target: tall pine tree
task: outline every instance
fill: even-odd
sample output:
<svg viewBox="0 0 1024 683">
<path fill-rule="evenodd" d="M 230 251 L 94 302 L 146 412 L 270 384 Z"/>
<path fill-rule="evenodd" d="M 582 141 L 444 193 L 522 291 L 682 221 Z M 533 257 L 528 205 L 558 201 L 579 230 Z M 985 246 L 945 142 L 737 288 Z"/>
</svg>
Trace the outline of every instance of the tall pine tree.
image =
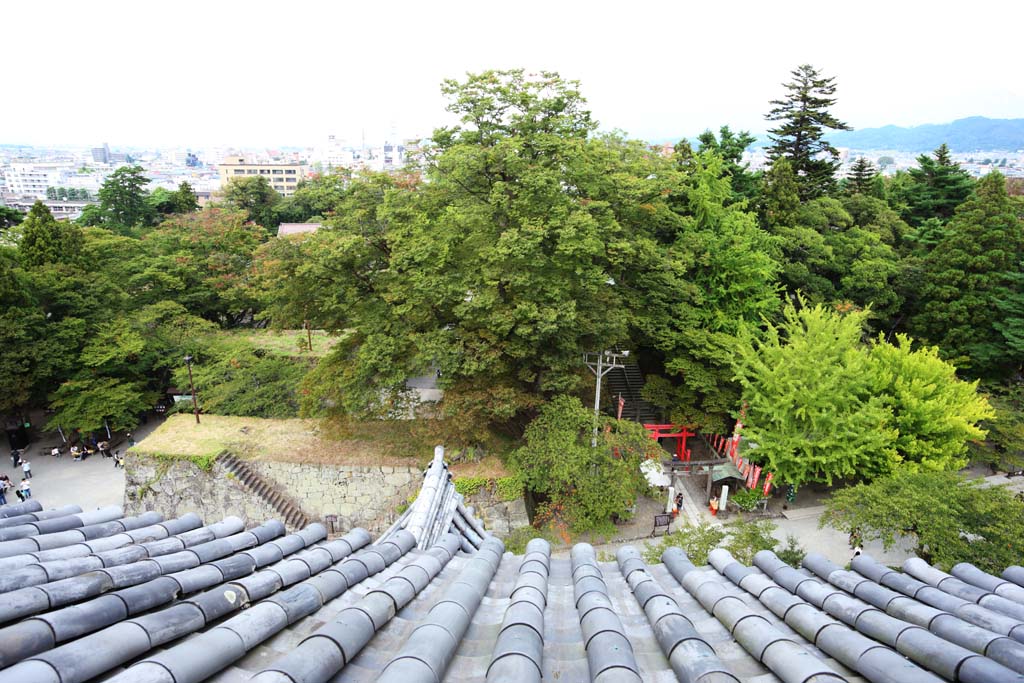
<svg viewBox="0 0 1024 683">
<path fill-rule="evenodd" d="M 877 176 L 877 172 L 871 162 L 864 157 L 859 157 L 851 166 L 850 173 L 847 179 L 847 187 L 851 194 L 858 194 L 869 195 L 873 194 L 875 181 Z"/>
<path fill-rule="evenodd" d="M 959 207 L 947 227 L 947 234 L 925 259 L 921 293 L 922 309 L 911 323 L 919 335 L 938 345 L 944 357 L 953 360 L 975 377 L 996 377 L 1015 365 L 1012 338 L 1008 339 L 1000 329 L 1006 315 L 998 305 L 1010 297 L 1020 283 L 1013 277 L 1024 253 L 1024 225 L 1007 193 L 1004 176 L 994 171 L 979 181 L 973 196 Z"/>
<path fill-rule="evenodd" d="M 772 161 L 786 157 L 796 172 L 801 200 L 813 199 L 827 193 L 835 183 L 835 172 L 838 167 L 838 152 L 824 137 L 826 130 L 851 130 L 850 126 L 836 118 L 828 110 L 835 102 L 834 94 L 836 89 L 835 78 L 825 78 L 811 65 L 805 64 L 792 71 L 793 80 L 783 86 L 789 91 L 784 100 L 772 100 L 773 109 L 766 115 L 767 120 L 781 122 L 778 127 L 768 130 L 772 143 L 767 152 Z"/>
<path fill-rule="evenodd" d="M 974 184 L 973 178 L 953 160 L 946 144 L 942 144 L 932 155 L 922 155 L 917 158 L 919 167 L 907 171 L 911 181 L 906 189 L 907 208 L 903 217 L 914 226 L 918 226 L 933 217 L 945 222 L 952 217 L 956 208 L 969 197 Z"/>
</svg>

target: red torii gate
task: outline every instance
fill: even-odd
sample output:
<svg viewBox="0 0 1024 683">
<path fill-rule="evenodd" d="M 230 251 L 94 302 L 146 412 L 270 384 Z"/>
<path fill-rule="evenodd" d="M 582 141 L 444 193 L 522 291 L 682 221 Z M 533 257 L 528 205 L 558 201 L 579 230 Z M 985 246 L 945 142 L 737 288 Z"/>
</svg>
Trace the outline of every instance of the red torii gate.
<svg viewBox="0 0 1024 683">
<path fill-rule="evenodd" d="M 685 462 L 689 462 L 691 458 L 691 452 L 686 446 L 687 437 L 697 435 L 684 426 L 679 426 L 671 424 L 643 424 L 643 427 L 649 432 L 649 436 L 656 441 L 661 438 L 674 438 L 677 440 L 675 457 L 680 460 Z"/>
</svg>

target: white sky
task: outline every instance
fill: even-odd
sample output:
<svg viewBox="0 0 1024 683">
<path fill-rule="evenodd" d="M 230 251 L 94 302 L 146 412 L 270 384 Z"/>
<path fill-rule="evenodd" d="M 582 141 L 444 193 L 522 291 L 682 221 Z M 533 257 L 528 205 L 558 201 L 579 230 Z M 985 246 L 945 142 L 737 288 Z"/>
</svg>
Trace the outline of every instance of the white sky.
<svg viewBox="0 0 1024 683">
<path fill-rule="evenodd" d="M 202 0 L 88 1 L 4 0 L 0 5 L 0 47 L 5 96 L 0 97 L 0 143 L 57 144 L 272 146 L 314 144 L 332 133 L 351 142 L 384 140 L 394 127 L 399 136 L 426 135 L 446 117 L 438 86 L 442 79 L 488 68 L 550 69 L 580 81 L 595 117 L 605 129 L 618 128 L 647 139 L 678 137 L 725 124 L 759 133 L 765 129 L 764 114 L 796 64 L 810 63 L 839 80 L 835 113 L 856 128 L 945 122 L 972 115 L 1006 118 L 1024 117 L 1023 43 L 1024 1 L 864 0 L 857 2 L 764 0 L 583 2 L 557 0 L 374 2 L 331 0 Z"/>
</svg>

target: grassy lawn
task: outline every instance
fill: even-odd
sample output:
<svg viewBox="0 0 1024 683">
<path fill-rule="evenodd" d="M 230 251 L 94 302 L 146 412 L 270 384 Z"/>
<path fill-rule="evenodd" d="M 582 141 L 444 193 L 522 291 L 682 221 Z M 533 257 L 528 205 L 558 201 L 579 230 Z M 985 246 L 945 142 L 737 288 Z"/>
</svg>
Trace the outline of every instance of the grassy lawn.
<svg viewBox="0 0 1024 683">
<path fill-rule="evenodd" d="M 312 353 L 305 350 L 307 339 L 307 332 L 302 330 L 242 329 L 238 330 L 221 331 L 217 334 L 224 337 L 245 340 L 254 347 L 264 349 L 276 355 L 291 357 L 310 357 L 317 358 L 325 356 L 330 349 L 336 344 L 340 337 L 328 335 L 324 330 L 312 330 Z"/>
<path fill-rule="evenodd" d="M 421 423 L 410 421 L 378 421 L 326 426 L 319 420 L 295 419 L 277 419 L 203 415 L 198 426 L 191 414 L 178 414 L 171 417 L 133 449 L 140 453 L 182 458 L 203 457 L 229 451 L 239 457 L 257 460 L 263 459 L 284 462 L 358 465 L 427 465 L 433 453 L 433 444 Z"/>
</svg>

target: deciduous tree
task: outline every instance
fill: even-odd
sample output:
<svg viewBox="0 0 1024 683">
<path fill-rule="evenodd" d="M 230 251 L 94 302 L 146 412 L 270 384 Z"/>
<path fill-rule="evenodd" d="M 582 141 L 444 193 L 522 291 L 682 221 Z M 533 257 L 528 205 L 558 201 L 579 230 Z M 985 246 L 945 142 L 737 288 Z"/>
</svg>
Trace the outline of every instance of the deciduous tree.
<svg viewBox="0 0 1024 683">
<path fill-rule="evenodd" d="M 820 521 L 820 526 L 828 525 L 849 533 L 858 532 L 864 540 L 879 539 L 889 549 L 902 537 L 909 537 L 916 542 L 914 554 L 946 571 L 959 562 L 969 562 L 983 570 L 997 575 L 1007 566 L 1018 563 L 1024 550 L 1024 505 L 1003 486 L 980 487 L 980 480 L 967 480 L 956 472 L 900 472 L 895 475 L 835 492 L 826 503 L 826 511 Z"/>
<path fill-rule="evenodd" d="M 767 335 L 760 341 L 747 326 L 741 331 L 733 363 L 747 409 L 745 437 L 756 446 L 746 454 L 773 472 L 779 481 L 798 487 L 810 481 L 832 482 L 835 478 L 858 477 L 870 478 L 889 472 L 899 461 L 894 445 L 896 430 L 890 425 L 891 413 L 884 398 L 875 394 L 875 380 L 871 361 L 860 345 L 866 313 L 857 311 L 843 316 L 820 305 L 804 307 L 786 306 L 781 323 L 767 325 Z"/>
</svg>

